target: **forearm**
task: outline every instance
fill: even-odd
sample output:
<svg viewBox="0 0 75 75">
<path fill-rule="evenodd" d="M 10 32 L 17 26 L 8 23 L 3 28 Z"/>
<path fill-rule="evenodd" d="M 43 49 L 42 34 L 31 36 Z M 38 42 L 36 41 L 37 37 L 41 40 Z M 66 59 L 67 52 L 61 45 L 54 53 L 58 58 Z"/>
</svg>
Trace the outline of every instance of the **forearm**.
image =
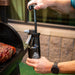
<svg viewBox="0 0 75 75">
<path fill-rule="evenodd" d="M 74 73 L 75 75 L 75 61 L 71 61 L 67 62 L 64 62 L 58 63 L 59 71 L 59 73 Z"/>
<path fill-rule="evenodd" d="M 69 14 L 74 11 L 74 9 L 71 5 L 71 0 L 56 0 L 55 4 L 53 5 L 56 5 L 51 7 L 51 8 L 61 13 L 68 14 Z"/>
</svg>

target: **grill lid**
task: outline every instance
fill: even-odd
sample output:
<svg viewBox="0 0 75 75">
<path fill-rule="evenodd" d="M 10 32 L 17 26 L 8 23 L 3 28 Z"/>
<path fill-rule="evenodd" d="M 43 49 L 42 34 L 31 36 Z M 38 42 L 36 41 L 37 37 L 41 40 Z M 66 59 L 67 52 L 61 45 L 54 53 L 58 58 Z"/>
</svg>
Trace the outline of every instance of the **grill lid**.
<svg viewBox="0 0 75 75">
<path fill-rule="evenodd" d="M 0 23 L 0 42 L 1 42 L 14 46 L 14 47 L 23 49 L 23 44 L 21 38 L 15 29 L 10 26 L 6 24 Z"/>
</svg>

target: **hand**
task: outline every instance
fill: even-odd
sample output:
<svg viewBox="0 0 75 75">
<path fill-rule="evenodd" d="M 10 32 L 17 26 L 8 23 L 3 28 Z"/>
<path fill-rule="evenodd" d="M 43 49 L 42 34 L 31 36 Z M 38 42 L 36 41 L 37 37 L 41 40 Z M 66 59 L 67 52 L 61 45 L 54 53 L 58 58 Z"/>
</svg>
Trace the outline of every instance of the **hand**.
<svg viewBox="0 0 75 75">
<path fill-rule="evenodd" d="M 27 8 L 31 5 L 36 4 L 34 8 L 34 9 L 39 10 L 40 9 L 44 9 L 48 7 L 48 6 L 52 6 L 56 4 L 55 3 L 56 0 L 30 0 L 32 1 L 28 2 L 28 7 Z"/>
<path fill-rule="evenodd" d="M 26 63 L 28 65 L 34 67 L 34 70 L 38 73 L 44 74 L 51 73 L 51 68 L 53 64 L 53 62 L 49 62 L 45 57 L 41 57 L 40 59 L 31 59 L 27 58 Z"/>
<path fill-rule="evenodd" d="M 35 4 L 34 9 L 39 10 L 40 9 L 44 9 L 48 7 L 50 7 L 52 9 L 57 11 L 57 12 L 65 14 L 69 14 L 70 12 L 74 12 L 74 9 L 72 9 L 71 4 L 71 0 L 61 0 L 63 1 L 59 0 L 30 0 L 32 1 L 28 2 L 27 8 L 31 5 Z"/>
</svg>

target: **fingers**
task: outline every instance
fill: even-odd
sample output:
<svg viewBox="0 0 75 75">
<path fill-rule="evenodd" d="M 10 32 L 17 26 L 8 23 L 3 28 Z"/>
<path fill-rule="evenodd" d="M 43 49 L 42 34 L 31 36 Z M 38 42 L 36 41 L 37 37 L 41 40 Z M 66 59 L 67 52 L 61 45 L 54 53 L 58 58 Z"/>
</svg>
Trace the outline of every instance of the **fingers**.
<svg viewBox="0 0 75 75">
<path fill-rule="evenodd" d="M 38 10 L 41 9 L 45 8 L 45 5 L 42 3 L 37 2 L 37 0 L 33 0 L 29 2 L 28 1 L 27 9 L 30 5 L 34 5 L 35 3 L 34 9 Z"/>
<path fill-rule="evenodd" d="M 38 10 L 41 9 L 41 5 L 39 4 L 35 6 L 34 9 Z"/>
<path fill-rule="evenodd" d="M 36 64 L 30 63 L 27 61 L 26 60 L 26 64 L 32 67 L 36 67 Z"/>
<path fill-rule="evenodd" d="M 27 9 L 30 5 L 34 5 L 35 3 L 34 9 L 39 10 L 40 9 L 44 9 L 48 7 L 48 4 L 45 2 L 41 0 L 30 0 L 32 1 L 28 2 Z"/>
<path fill-rule="evenodd" d="M 42 3 L 38 4 L 33 8 L 37 10 L 41 9 L 45 9 L 46 7 L 47 6 Z"/>
<path fill-rule="evenodd" d="M 38 69 L 36 68 L 34 68 L 34 69 L 36 73 L 40 73 Z"/>
<path fill-rule="evenodd" d="M 38 59 L 31 59 L 27 58 L 27 61 L 30 63 L 35 63 L 33 64 L 38 63 Z"/>
<path fill-rule="evenodd" d="M 28 2 L 27 9 L 29 9 L 29 6 L 35 4 L 37 4 L 37 2 L 32 0 L 33 1 Z"/>
<path fill-rule="evenodd" d="M 27 58 L 26 63 L 28 65 L 34 67 L 36 67 L 38 62 L 38 59 L 31 59 Z"/>
</svg>

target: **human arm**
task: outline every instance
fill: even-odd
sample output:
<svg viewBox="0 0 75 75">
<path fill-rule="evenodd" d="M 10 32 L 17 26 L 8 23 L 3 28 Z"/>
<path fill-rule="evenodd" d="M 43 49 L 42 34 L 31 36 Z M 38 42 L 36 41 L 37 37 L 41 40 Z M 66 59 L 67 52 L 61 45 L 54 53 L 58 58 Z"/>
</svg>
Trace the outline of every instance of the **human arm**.
<svg viewBox="0 0 75 75">
<path fill-rule="evenodd" d="M 34 8 L 35 9 L 37 10 L 42 9 L 49 7 L 52 9 L 53 9 L 61 13 L 65 13 L 63 14 L 68 13 L 72 13 L 70 12 L 74 11 L 74 9 L 71 5 L 71 0 L 30 0 L 32 1 L 28 2 L 28 6 L 33 5 L 31 4 L 36 4 Z"/>
<path fill-rule="evenodd" d="M 58 63 L 58 66 L 60 71 L 58 72 L 63 73 L 74 73 L 75 75 L 75 60 L 71 61 L 63 62 Z"/>
<path fill-rule="evenodd" d="M 39 58 L 41 59 L 31 59 L 27 58 L 26 63 L 30 66 L 34 67 L 34 70 L 38 73 L 44 74 L 51 73 L 51 69 L 54 63 L 55 62 L 51 62 L 44 57 Z M 75 59 L 74 61 L 62 62 L 58 63 L 59 71 L 59 73 L 75 73 Z"/>
</svg>

